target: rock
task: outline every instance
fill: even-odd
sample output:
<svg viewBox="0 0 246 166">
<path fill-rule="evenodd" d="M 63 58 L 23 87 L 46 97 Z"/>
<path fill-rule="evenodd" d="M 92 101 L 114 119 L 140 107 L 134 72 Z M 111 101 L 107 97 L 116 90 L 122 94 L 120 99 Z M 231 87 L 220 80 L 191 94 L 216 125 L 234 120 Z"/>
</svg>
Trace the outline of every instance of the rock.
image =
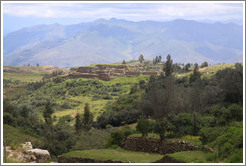
<svg viewBox="0 0 246 166">
<path fill-rule="evenodd" d="M 26 150 L 34 149 L 33 148 L 33 147 L 31 143 L 32 142 L 27 142 L 23 144 L 22 143 L 22 148 Z"/>
<path fill-rule="evenodd" d="M 47 150 L 37 149 L 30 149 L 32 150 L 28 150 L 27 153 L 31 155 L 35 156 L 37 162 L 45 162 L 50 160 L 50 154 Z"/>
<path fill-rule="evenodd" d="M 47 150 L 37 149 L 33 149 L 31 142 L 27 142 L 23 144 L 22 143 L 22 148 L 19 148 L 14 150 L 10 150 L 9 146 L 8 149 L 6 146 L 6 151 L 9 153 L 8 158 L 10 158 L 14 161 L 19 162 L 23 162 L 27 163 L 34 162 L 34 163 L 41 162 L 46 162 L 51 160 L 50 155 L 48 151 Z"/>
</svg>

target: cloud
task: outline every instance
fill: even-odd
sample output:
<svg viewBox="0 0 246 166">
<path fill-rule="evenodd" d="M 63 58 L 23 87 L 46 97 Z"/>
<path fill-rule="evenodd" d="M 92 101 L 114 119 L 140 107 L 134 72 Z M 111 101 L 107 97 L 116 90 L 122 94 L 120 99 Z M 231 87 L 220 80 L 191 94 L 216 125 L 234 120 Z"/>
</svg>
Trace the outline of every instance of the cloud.
<svg viewBox="0 0 246 166">
<path fill-rule="evenodd" d="M 104 3 L 81 3 L 83 2 L 75 3 L 11 3 L 7 3 L 3 2 L 3 13 L 9 15 L 20 17 L 28 17 L 51 18 L 75 18 L 88 19 L 109 18 L 113 17 L 138 21 L 143 20 L 156 20 L 160 21 L 180 18 L 187 19 L 193 19 L 197 20 L 202 19 L 218 20 L 241 19 L 243 18 L 243 7 L 242 3 L 203 3 L 199 2 L 195 3 L 147 3 Z"/>
</svg>

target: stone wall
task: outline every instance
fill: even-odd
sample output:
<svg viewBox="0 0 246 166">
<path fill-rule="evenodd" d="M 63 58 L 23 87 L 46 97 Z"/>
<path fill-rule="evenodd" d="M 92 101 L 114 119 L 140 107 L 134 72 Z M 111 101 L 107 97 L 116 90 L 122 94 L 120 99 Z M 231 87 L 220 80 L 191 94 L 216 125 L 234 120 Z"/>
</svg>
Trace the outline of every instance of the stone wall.
<svg viewBox="0 0 246 166">
<path fill-rule="evenodd" d="M 156 75 L 160 74 L 157 72 L 143 71 L 139 71 L 135 69 L 131 69 L 127 66 L 129 65 L 97 65 L 94 67 L 80 67 L 76 69 L 71 70 L 71 73 L 67 76 L 70 78 L 87 78 L 96 79 L 94 78 L 100 79 L 106 81 L 111 80 L 116 77 L 123 76 L 129 76 L 148 75 Z"/>
<path fill-rule="evenodd" d="M 168 142 L 164 141 L 161 142 L 160 140 L 150 138 L 132 137 L 133 138 L 128 138 L 125 140 L 123 148 L 126 150 L 133 151 L 138 151 L 150 153 L 155 153 L 166 154 L 173 153 L 181 151 L 187 151 L 198 150 L 198 146 L 190 145 L 184 141 L 172 141 Z"/>
</svg>

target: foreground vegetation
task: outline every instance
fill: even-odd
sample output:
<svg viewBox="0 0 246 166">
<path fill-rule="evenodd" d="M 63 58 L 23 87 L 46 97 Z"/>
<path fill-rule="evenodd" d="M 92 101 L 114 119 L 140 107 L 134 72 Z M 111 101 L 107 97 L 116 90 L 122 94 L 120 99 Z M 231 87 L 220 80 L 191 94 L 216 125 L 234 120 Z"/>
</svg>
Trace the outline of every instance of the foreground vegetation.
<svg viewBox="0 0 246 166">
<path fill-rule="evenodd" d="M 159 154 L 154 154 L 139 152 L 132 152 L 126 151 L 122 149 L 98 149 L 96 150 L 91 150 L 77 151 L 73 151 L 62 155 L 62 157 L 68 157 L 66 158 L 73 157 L 87 158 L 96 159 L 107 160 L 118 161 L 134 163 L 151 163 L 161 159 L 163 156 Z"/>
<path fill-rule="evenodd" d="M 37 143 L 37 147 L 49 150 L 54 159 L 61 154 L 72 155 L 94 155 L 88 152 L 95 152 L 96 157 L 101 155 L 100 148 L 105 154 L 114 152 L 125 157 L 118 160 L 137 162 L 153 162 L 149 160 L 142 160 L 139 155 L 136 161 L 131 159 L 131 152 L 117 149 L 123 146 L 125 140 L 129 137 L 147 137 L 169 141 L 182 140 L 194 145 L 211 147 L 214 151 L 213 153 L 197 152 L 198 157 L 192 158 L 187 157 L 196 152 L 181 152 L 168 155 L 178 160 L 182 155 L 186 162 L 243 162 L 243 65 L 238 63 L 229 65 L 225 64 L 212 66 L 192 64 L 181 65 L 173 63 L 169 55 L 164 63 L 154 59 L 152 64 L 140 65 L 139 70 L 163 70 L 163 74 L 156 76 L 119 77 L 110 81 L 103 81 L 95 79 L 68 79 L 58 82 L 56 78 L 65 73 L 57 72 L 43 75 L 42 81 L 33 82 L 33 81 L 9 79 L 9 77 L 4 77 L 4 112 L 3 116 L 4 122 L 4 140 L 7 140 L 8 145 L 18 144 L 27 140 L 31 141 L 46 140 L 41 143 Z M 110 155 L 110 159 L 115 156 Z"/>
</svg>

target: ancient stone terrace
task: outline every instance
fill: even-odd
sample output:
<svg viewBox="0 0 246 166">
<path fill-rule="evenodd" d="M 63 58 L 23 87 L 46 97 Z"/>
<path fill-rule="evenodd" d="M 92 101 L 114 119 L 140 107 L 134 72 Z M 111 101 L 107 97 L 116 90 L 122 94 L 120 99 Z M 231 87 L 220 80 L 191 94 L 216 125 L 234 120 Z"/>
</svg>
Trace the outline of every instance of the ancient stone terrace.
<svg viewBox="0 0 246 166">
<path fill-rule="evenodd" d="M 124 76 L 131 77 L 129 76 L 148 75 L 159 75 L 160 73 L 161 72 L 153 71 L 140 71 L 136 69 L 136 66 L 124 65 L 97 65 L 94 67 L 81 67 L 74 69 L 70 70 L 72 71 L 69 75 L 70 78 L 96 78 L 107 81 L 119 76 Z"/>
</svg>

